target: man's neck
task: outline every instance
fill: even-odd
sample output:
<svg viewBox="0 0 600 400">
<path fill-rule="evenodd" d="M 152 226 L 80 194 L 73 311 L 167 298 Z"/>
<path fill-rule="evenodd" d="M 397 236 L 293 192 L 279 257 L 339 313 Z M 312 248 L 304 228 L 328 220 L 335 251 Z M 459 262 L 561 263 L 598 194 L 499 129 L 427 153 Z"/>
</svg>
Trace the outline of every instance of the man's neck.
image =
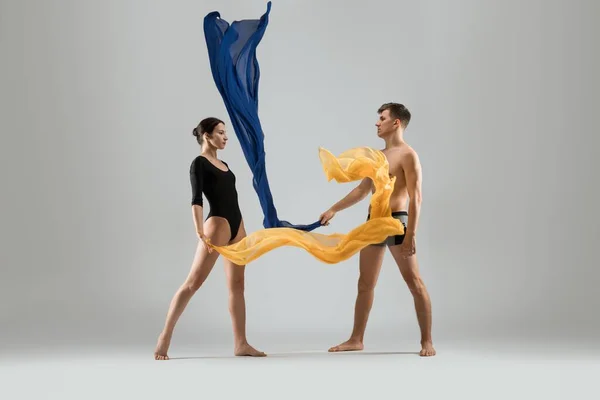
<svg viewBox="0 0 600 400">
<path fill-rule="evenodd" d="M 405 143 L 403 139 L 402 131 L 398 131 L 391 135 L 386 138 L 385 139 L 385 148 L 386 150 L 391 148 L 398 147 Z"/>
</svg>

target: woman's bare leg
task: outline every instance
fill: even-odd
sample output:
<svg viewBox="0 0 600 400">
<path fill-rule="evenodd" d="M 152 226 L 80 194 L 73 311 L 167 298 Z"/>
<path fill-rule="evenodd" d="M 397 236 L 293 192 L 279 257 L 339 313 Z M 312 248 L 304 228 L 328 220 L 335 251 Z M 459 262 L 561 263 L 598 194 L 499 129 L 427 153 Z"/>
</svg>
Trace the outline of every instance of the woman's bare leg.
<svg viewBox="0 0 600 400">
<path fill-rule="evenodd" d="M 188 276 L 185 281 L 178 290 L 171 301 L 166 320 L 163 330 L 159 337 L 154 356 L 156 360 L 169 360 L 167 353 L 175 326 L 179 318 L 183 312 L 191 298 L 204 282 L 210 273 L 220 253 L 215 251 L 208 253 L 202 241 L 199 240 L 193 262 Z M 211 240 L 215 245 L 225 245 L 230 237 L 229 225 L 226 220 L 218 217 L 211 217 L 204 223 L 204 232 Z"/>
<path fill-rule="evenodd" d="M 244 291 L 245 275 L 245 266 L 239 266 L 224 258 L 227 277 L 229 293 L 229 309 L 233 326 L 234 340 L 234 354 L 237 356 L 253 356 L 264 357 L 266 354 L 253 348 L 247 341 L 246 334 L 246 312 Z M 235 243 L 243 239 L 247 235 L 242 221 L 237 237 L 232 240 L 231 244 Z"/>
</svg>

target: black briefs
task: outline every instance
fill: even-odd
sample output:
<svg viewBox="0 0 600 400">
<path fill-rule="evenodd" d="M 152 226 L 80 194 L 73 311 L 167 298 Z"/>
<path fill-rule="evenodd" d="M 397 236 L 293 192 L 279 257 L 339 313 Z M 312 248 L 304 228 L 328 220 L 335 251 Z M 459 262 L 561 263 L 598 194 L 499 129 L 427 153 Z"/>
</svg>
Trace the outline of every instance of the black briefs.
<svg viewBox="0 0 600 400">
<path fill-rule="evenodd" d="M 386 245 L 390 246 L 399 245 L 403 242 L 405 235 L 398 235 L 390 236 L 382 242 L 378 243 L 374 243 L 373 245 L 378 246 L 384 246 Z M 399 220 L 403 224 L 405 231 L 407 226 L 408 216 L 408 212 L 404 211 L 397 211 L 392 213 L 392 217 Z M 367 220 L 371 217 L 369 213 Z"/>
</svg>

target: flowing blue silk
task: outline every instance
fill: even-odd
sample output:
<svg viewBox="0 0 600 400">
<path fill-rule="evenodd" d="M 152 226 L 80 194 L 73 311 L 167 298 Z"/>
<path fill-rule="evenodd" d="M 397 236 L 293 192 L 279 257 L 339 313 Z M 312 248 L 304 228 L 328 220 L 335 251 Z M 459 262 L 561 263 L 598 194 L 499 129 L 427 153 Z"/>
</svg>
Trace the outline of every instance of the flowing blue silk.
<svg viewBox="0 0 600 400">
<path fill-rule="evenodd" d="M 256 53 L 256 49 L 260 42 L 268 25 L 271 2 L 267 2 L 267 10 L 260 19 L 235 21 L 231 25 L 220 17 L 220 13 L 216 11 L 207 14 L 204 19 L 204 31 L 213 79 L 224 102 L 235 132 L 253 176 L 253 186 L 258 196 L 264 217 L 263 222 L 264 228 L 287 227 L 307 231 L 312 231 L 321 225 L 320 220 L 308 225 L 293 225 L 287 221 L 279 220 L 267 178 L 264 143 L 264 135 L 258 113 L 258 90 L 260 71 Z"/>
</svg>

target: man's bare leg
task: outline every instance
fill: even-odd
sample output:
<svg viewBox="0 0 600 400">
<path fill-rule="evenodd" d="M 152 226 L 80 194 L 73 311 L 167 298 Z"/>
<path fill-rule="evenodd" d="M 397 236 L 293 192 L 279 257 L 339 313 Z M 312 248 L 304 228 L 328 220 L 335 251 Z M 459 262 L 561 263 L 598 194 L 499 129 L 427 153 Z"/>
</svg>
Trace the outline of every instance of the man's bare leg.
<svg viewBox="0 0 600 400">
<path fill-rule="evenodd" d="M 360 274 L 358 282 L 358 292 L 355 304 L 354 325 L 352 333 L 349 340 L 329 349 L 329 352 L 352 351 L 356 351 L 363 350 L 364 335 L 368 319 L 374 299 L 374 291 L 379 275 L 385 253 L 385 247 L 381 246 L 369 245 L 360 252 L 359 262 Z"/>
<path fill-rule="evenodd" d="M 421 347 L 420 356 L 434 356 L 436 352 L 433 346 L 431 332 L 432 320 L 431 301 L 426 287 L 421 278 L 416 255 L 405 258 L 401 255 L 401 246 L 398 245 L 394 246 L 389 246 L 390 250 L 413 297 L 418 321 L 421 333 Z"/>
</svg>

